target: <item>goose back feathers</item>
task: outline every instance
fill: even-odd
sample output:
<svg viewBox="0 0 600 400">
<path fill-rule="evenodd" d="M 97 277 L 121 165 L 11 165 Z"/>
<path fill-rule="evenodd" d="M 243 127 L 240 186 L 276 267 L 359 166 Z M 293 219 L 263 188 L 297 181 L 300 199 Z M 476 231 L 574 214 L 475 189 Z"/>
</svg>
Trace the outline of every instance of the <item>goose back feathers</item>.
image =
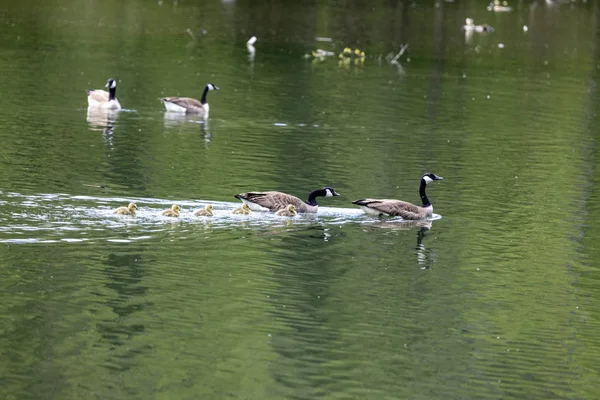
<svg viewBox="0 0 600 400">
<path fill-rule="evenodd" d="M 332 187 L 325 187 L 320 189 L 315 190 L 310 193 L 306 202 L 295 196 L 276 191 L 258 192 L 248 192 L 239 194 L 234 196 L 249 206 L 251 210 L 260 211 L 268 210 L 274 212 L 284 209 L 290 204 L 294 206 L 297 213 L 316 213 L 318 209 L 318 205 L 316 201 L 316 197 L 320 196 L 324 197 L 339 196 Z"/>
</svg>

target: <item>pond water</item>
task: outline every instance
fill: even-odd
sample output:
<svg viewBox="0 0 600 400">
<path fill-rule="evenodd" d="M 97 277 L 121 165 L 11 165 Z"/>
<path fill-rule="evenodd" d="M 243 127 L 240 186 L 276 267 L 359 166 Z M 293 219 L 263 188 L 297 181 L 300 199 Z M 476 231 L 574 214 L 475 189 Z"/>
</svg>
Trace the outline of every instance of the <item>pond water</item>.
<svg viewBox="0 0 600 400">
<path fill-rule="evenodd" d="M 512 12 L 489 12 L 486 1 L 421 2 L 269 2 L 259 6 L 241 1 L 8 1 L 0 9 L 0 399 L 117 399 L 498 399 L 503 398 L 590 399 L 599 397 L 600 246 L 594 238 L 600 228 L 598 180 L 598 92 L 600 10 L 597 2 L 514 1 Z M 231 215 L 237 192 L 274 189 L 305 198 L 310 190 L 331 185 L 342 196 L 319 199 L 319 214 L 285 218 L 266 213 Z M 417 203 L 420 176 L 428 170 L 445 178 L 427 186 L 435 214 L 431 220 L 411 224 L 366 215 L 350 202 L 363 197 L 396 198 Z M 166 96 L 199 96 L 208 81 L 221 88 L 209 93 L 210 119 L 166 114 L 159 98 Z M 101 89 L 109 77 L 118 80 L 117 96 L 124 109 L 113 116 L 87 111 L 86 88 Z M 467 16 L 494 27 L 492 34 L 466 34 L 461 29 Z M 137 218 L 116 216 L 111 210 L 134 200 L 139 208 Z M 337 56 L 346 46 L 366 52 L 365 59 L 340 60 Z M 216 207 L 214 218 L 195 218 L 192 212 L 210 203 Z M 174 202 L 184 209 L 179 220 L 159 215 Z M 310 56 L 318 48 L 335 53 L 321 60 Z M 258 37 L 253 54 L 245 46 L 250 36 Z M 407 43 L 409 48 L 394 62 L 389 61 Z"/>
</svg>

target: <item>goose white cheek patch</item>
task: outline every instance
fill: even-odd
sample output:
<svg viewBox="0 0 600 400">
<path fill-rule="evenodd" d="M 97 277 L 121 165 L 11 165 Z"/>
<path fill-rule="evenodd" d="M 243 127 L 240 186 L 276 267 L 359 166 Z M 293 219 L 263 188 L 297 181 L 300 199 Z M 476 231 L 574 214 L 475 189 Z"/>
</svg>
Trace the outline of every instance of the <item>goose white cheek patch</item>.
<svg viewBox="0 0 600 400">
<path fill-rule="evenodd" d="M 433 178 L 432 180 L 429 176 L 424 176 L 423 179 L 425 180 L 426 184 L 428 184 L 432 182 L 433 182 Z"/>
</svg>

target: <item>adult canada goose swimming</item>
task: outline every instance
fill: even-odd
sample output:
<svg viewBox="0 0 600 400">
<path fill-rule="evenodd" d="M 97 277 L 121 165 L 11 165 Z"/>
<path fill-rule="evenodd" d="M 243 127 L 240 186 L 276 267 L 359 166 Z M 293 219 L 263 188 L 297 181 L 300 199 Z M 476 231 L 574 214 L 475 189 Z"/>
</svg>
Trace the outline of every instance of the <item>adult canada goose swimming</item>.
<svg viewBox="0 0 600 400">
<path fill-rule="evenodd" d="M 170 112 L 189 113 L 196 113 L 204 116 L 204 118 L 208 118 L 209 110 L 209 105 L 207 102 L 207 92 L 213 90 L 219 90 L 218 87 L 211 83 L 207 83 L 202 94 L 201 100 L 199 101 L 193 98 L 183 97 L 166 97 L 161 99 L 166 108 L 166 110 Z"/>
<path fill-rule="evenodd" d="M 288 204 L 293 204 L 297 213 L 316 213 L 318 209 L 318 205 L 316 201 L 316 197 L 320 196 L 324 197 L 339 196 L 332 187 L 328 187 L 311 191 L 306 202 L 303 201 L 297 197 L 281 192 L 274 191 L 260 192 L 252 192 L 242 193 L 234 196 L 249 206 L 250 209 L 256 211 L 263 211 L 267 209 L 270 211 L 275 212 L 286 208 Z"/>
<path fill-rule="evenodd" d="M 129 205 L 120 207 L 114 210 L 113 213 L 121 215 L 128 215 L 135 216 L 137 208 L 136 204 L 134 203 L 129 203 Z"/>
<path fill-rule="evenodd" d="M 100 107 L 104 109 L 116 110 L 120 110 L 121 106 L 119 102 L 116 98 L 116 81 L 112 78 L 107 81 L 105 87 L 110 90 L 107 92 L 103 90 L 95 90 L 87 89 L 86 92 L 88 96 L 88 107 Z"/>
<path fill-rule="evenodd" d="M 296 216 L 297 214 L 295 210 L 295 208 L 293 204 L 289 204 L 286 208 L 279 210 L 275 213 L 276 215 L 280 216 L 284 216 L 289 217 Z"/>
<path fill-rule="evenodd" d="M 180 215 L 180 208 L 177 204 L 173 204 L 170 209 L 165 210 L 161 212 L 161 215 L 169 217 L 179 217 Z"/>
<path fill-rule="evenodd" d="M 421 197 L 422 205 L 418 206 L 407 202 L 391 199 L 362 199 L 351 202 L 358 205 L 367 214 L 382 216 L 399 216 L 406 220 L 420 220 L 428 218 L 432 215 L 433 207 L 426 195 L 426 185 L 436 180 L 441 180 L 444 178 L 431 173 L 425 173 L 421 179 L 419 192 Z"/>
<path fill-rule="evenodd" d="M 194 214 L 196 216 L 213 216 L 213 206 L 212 204 L 208 204 L 204 209 L 197 210 Z"/>
<path fill-rule="evenodd" d="M 492 27 L 486 24 L 480 25 L 475 25 L 473 19 L 471 18 L 466 18 L 464 27 L 462 28 L 467 32 L 476 32 L 480 33 L 485 32 L 493 32 L 494 30 Z"/>
<path fill-rule="evenodd" d="M 247 203 L 246 205 L 245 202 L 241 207 L 237 208 L 232 211 L 232 214 L 241 214 L 246 215 L 250 214 L 250 208 Z"/>
</svg>

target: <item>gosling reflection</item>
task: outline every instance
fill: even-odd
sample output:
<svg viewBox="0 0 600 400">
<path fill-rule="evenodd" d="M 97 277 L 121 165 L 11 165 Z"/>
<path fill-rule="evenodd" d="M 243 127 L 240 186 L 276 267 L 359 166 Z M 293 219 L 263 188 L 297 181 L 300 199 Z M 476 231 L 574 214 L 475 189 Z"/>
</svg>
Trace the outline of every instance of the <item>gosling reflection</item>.
<svg viewBox="0 0 600 400">
<path fill-rule="evenodd" d="M 178 128 L 195 129 L 195 126 L 199 126 L 203 138 L 206 144 L 210 142 L 212 136 L 209 129 L 208 120 L 197 114 L 176 113 L 172 112 L 164 112 L 164 127 L 167 129 L 176 129 Z"/>
<path fill-rule="evenodd" d="M 112 145 L 112 140 L 116 121 L 119 115 L 119 110 L 105 109 L 97 107 L 88 107 L 86 120 L 89 126 L 90 130 L 102 131 L 104 136 L 108 143 Z"/>
<path fill-rule="evenodd" d="M 105 282 L 96 292 L 98 299 L 98 304 L 103 304 L 110 311 L 96 325 L 96 329 L 103 339 L 108 343 L 111 350 L 107 355 L 107 361 L 115 363 L 116 368 L 127 368 L 127 364 L 123 364 L 123 360 L 130 360 L 139 355 L 142 350 L 133 337 L 144 334 L 145 328 L 138 318 L 130 318 L 141 313 L 147 305 L 145 298 L 147 288 L 143 285 L 145 271 L 143 254 L 135 251 L 117 254 L 109 252 L 104 263 Z"/>
</svg>

